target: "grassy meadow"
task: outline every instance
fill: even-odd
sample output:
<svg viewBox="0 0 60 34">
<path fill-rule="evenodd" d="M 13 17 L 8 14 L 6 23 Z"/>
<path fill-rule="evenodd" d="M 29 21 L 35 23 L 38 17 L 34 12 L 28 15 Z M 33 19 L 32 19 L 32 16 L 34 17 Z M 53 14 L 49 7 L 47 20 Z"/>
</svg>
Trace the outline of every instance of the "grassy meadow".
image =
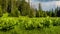
<svg viewBox="0 0 60 34">
<path fill-rule="evenodd" d="M 19 17 L 0 17 L 0 33 L 3 34 L 60 34 L 60 18 L 56 17 L 55 18 L 53 17 L 47 17 L 43 18 L 45 17 L 37 18 L 32 18 L 21 16 Z"/>
</svg>

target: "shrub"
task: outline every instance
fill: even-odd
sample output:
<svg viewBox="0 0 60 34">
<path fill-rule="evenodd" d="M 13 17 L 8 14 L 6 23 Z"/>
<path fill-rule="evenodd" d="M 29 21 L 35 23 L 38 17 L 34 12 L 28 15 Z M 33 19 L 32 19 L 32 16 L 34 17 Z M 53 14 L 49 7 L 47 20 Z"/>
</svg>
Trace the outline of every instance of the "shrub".
<svg viewBox="0 0 60 34">
<path fill-rule="evenodd" d="M 58 19 L 53 20 L 53 26 L 60 26 L 60 19 L 56 18 Z"/>
<path fill-rule="evenodd" d="M 1 18 L 0 23 L 0 30 L 3 31 L 7 31 L 13 29 L 14 29 L 14 27 L 16 24 L 14 20 L 10 18 Z"/>
<path fill-rule="evenodd" d="M 0 30 L 3 31 L 8 31 L 15 28 L 15 26 L 17 26 L 21 29 L 31 30 L 34 29 L 39 29 L 48 28 L 54 26 L 60 26 L 60 19 L 56 18 L 55 19 L 51 18 L 34 18 L 22 17 L 21 16 L 17 18 L 15 17 L 1 17 L 0 20 Z"/>
</svg>

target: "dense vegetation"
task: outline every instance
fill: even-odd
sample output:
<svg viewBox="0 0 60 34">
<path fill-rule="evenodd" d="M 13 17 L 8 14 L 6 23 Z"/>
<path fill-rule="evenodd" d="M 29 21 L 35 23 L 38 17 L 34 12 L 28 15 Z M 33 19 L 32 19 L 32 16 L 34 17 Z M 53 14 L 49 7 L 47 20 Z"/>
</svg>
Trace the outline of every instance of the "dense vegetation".
<svg viewBox="0 0 60 34">
<path fill-rule="evenodd" d="M 8 34 L 59 34 L 60 32 L 59 33 L 60 27 L 60 18 L 47 17 L 43 18 L 45 17 L 39 18 L 31 18 L 23 16 L 17 17 L 10 17 L 2 16 L 4 17 L 0 17 L 0 33 L 2 34 L 6 34 L 4 33 Z M 23 32 L 24 32 L 25 33 L 23 33 Z"/>
<path fill-rule="evenodd" d="M 48 16 L 53 17 L 60 17 L 60 8 L 58 7 L 54 10 L 52 9 L 48 11 L 43 11 L 42 7 L 41 9 L 41 4 L 39 2 L 38 6 L 39 4 L 38 10 L 31 7 L 30 4 L 30 0 L 27 1 L 29 2 L 27 2 L 24 0 L 0 0 L 0 16 L 3 16 L 4 13 L 8 13 L 9 15 L 10 16 L 15 17 L 22 16 L 35 17 L 44 17 Z"/>
<path fill-rule="evenodd" d="M 43 11 L 41 7 L 41 6 L 40 2 L 39 5 L 38 10 L 31 7 L 30 5 L 30 1 L 28 0 L 28 2 L 27 2 L 24 0 L 0 0 L 0 33 L 3 34 L 60 34 L 59 30 L 60 32 L 60 17 L 59 19 L 60 15 L 60 9 L 58 6 L 54 11 L 53 9 L 48 11 Z M 33 18 L 32 19 L 32 17 L 33 17 Z M 40 18 L 37 18 L 38 17 Z"/>
</svg>

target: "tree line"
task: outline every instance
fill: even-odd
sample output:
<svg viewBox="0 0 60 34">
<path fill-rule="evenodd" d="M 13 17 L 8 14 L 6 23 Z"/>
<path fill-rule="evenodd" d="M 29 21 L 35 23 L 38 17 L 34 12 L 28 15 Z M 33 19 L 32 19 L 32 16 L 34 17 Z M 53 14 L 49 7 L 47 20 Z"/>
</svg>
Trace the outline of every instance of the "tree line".
<svg viewBox="0 0 60 34">
<path fill-rule="evenodd" d="M 8 13 L 8 17 L 9 16 L 15 17 L 22 16 L 35 17 L 45 17 L 49 16 L 50 17 L 60 17 L 60 7 L 55 8 L 55 10 L 51 9 L 53 10 L 46 11 L 43 11 L 41 7 L 41 4 L 39 2 L 38 6 L 39 4 L 38 10 L 31 7 L 30 5 L 30 1 L 28 0 L 28 2 L 27 2 L 24 0 L 0 0 L 0 17 L 3 16 L 4 13 Z"/>
</svg>

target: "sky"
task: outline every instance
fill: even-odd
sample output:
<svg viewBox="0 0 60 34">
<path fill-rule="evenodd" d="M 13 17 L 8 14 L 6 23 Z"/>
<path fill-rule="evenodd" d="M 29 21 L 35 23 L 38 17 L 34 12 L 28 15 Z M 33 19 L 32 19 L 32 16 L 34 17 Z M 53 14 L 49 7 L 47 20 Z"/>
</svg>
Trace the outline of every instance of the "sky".
<svg viewBox="0 0 60 34">
<path fill-rule="evenodd" d="M 38 4 L 41 3 L 41 5 L 42 9 L 46 11 L 47 10 L 55 9 L 57 6 L 60 7 L 60 0 L 30 0 L 31 3 L 30 3 L 33 8 L 38 8 Z"/>
</svg>

